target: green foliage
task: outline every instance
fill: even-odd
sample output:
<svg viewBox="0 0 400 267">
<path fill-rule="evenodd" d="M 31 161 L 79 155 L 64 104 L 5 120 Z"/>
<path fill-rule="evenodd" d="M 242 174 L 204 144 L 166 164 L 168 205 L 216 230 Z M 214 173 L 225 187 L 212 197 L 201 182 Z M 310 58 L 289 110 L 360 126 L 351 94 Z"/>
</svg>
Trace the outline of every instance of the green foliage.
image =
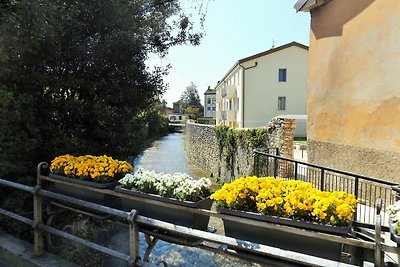
<svg viewBox="0 0 400 267">
<path fill-rule="evenodd" d="M 200 117 L 202 118 L 198 118 L 196 121 L 196 123 L 202 124 L 215 125 L 215 118 L 209 117 Z"/>
<path fill-rule="evenodd" d="M 266 130 L 262 128 L 248 129 L 240 129 L 230 128 L 226 126 L 215 126 L 214 129 L 218 145 L 219 153 L 219 157 L 222 161 L 222 156 L 224 156 L 225 167 L 231 172 L 231 176 L 234 177 L 234 171 L 235 157 L 237 153 L 238 145 L 243 149 L 248 148 L 252 150 L 256 148 L 264 147 L 266 141 L 267 135 Z"/>
<path fill-rule="evenodd" d="M 214 130 L 216 137 L 218 145 L 219 153 L 219 157 L 221 160 L 222 156 L 224 147 L 227 141 L 227 132 L 229 128 L 230 127 L 224 126 L 217 126 L 213 128 L 215 129 Z"/>
<path fill-rule="evenodd" d="M 201 105 L 199 106 L 194 106 L 190 105 L 192 106 L 188 106 L 185 111 L 185 115 L 190 119 L 196 120 L 203 116 L 204 110 L 204 109 Z"/>
<path fill-rule="evenodd" d="M 202 34 L 193 30 L 193 25 L 188 16 L 181 12 L 179 1 L 151 1 L 145 0 L 129 1 L 105 0 L 93 1 L 62 1 L 58 0 L 40 1 L 15 1 L 7 0 L 0 3 L 0 122 L 0 177 L 11 177 L 33 173 L 39 161 L 48 161 L 55 156 L 66 153 L 99 155 L 104 154 L 119 158 L 125 158 L 133 155 L 139 150 L 148 134 L 154 135 L 163 133 L 165 121 L 154 114 L 152 109 L 166 89 L 162 79 L 169 68 L 156 68 L 150 71 L 144 63 L 151 52 L 164 56 L 172 46 L 187 43 L 198 45 Z"/>
<path fill-rule="evenodd" d="M 307 141 L 307 137 L 294 137 L 294 141 L 299 141 L 297 142 L 303 141 Z"/>
<path fill-rule="evenodd" d="M 185 114 L 195 116 L 191 119 L 197 119 L 198 117 L 202 117 L 204 110 L 203 106 L 201 105 L 200 98 L 198 92 L 197 87 L 192 81 L 191 85 L 187 86 L 185 90 L 182 94 L 180 98 L 180 102 L 182 111 Z"/>
</svg>

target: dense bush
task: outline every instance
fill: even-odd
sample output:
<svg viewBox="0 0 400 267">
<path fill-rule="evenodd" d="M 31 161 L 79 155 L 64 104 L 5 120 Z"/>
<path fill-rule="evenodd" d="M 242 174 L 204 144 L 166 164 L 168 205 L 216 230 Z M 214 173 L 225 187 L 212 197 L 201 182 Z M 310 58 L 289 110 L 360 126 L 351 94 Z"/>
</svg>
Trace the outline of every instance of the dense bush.
<svg viewBox="0 0 400 267">
<path fill-rule="evenodd" d="M 193 32 L 192 23 L 180 8 L 180 1 L 150 1 L 146 0 L 130 1 L 66 1 L 55 0 L 43 1 L 16 1 L 6 0 L 0 3 L 0 177 L 12 178 L 29 174 L 33 175 L 38 161 L 48 161 L 58 155 L 69 153 L 76 154 L 108 155 L 118 158 L 125 158 L 133 155 L 141 150 L 145 139 L 165 132 L 165 120 L 152 112 L 166 88 L 162 79 L 168 69 L 156 68 L 150 71 L 145 64 L 149 54 L 154 53 L 164 56 L 171 46 L 187 43 L 198 44 L 202 33 Z"/>
</svg>

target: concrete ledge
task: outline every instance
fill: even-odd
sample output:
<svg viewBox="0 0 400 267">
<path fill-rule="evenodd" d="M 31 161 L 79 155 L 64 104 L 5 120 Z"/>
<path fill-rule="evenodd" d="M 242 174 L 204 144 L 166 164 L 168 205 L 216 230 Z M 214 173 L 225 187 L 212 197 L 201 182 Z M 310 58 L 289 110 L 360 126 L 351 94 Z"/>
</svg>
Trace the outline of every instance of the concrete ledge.
<svg viewBox="0 0 400 267">
<path fill-rule="evenodd" d="M 0 232 L 0 259 L 3 259 L 11 264 L 11 265 L 27 267 L 77 267 L 79 266 L 64 259 L 49 253 L 45 252 L 42 256 L 38 257 L 34 256 L 34 249 L 33 245 L 25 241 L 19 240 L 8 234 Z"/>
</svg>

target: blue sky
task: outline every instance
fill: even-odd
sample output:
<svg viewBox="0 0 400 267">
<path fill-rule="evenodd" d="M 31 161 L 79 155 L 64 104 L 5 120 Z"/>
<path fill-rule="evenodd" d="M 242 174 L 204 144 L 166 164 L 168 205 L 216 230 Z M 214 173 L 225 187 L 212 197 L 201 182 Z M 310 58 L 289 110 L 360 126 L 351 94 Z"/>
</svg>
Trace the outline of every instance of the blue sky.
<svg viewBox="0 0 400 267">
<path fill-rule="evenodd" d="M 168 106 L 172 107 L 172 102 L 177 101 L 184 90 L 192 82 L 197 85 L 200 97 L 203 101 L 204 93 L 208 86 L 214 88 L 217 83 L 239 59 L 270 49 L 274 40 L 275 46 L 279 46 L 294 41 L 309 45 L 310 14 L 302 12 L 296 13 L 293 7 L 297 0 L 210 0 L 204 26 L 205 36 L 202 40 L 200 45 L 195 47 L 186 45 L 172 48 L 167 56 L 163 59 L 153 56 L 149 59 L 150 64 L 161 65 L 171 64 L 170 74 L 163 79 L 169 84 L 169 89 L 163 97 L 168 102 Z M 193 4 L 194 0 L 184 0 Z"/>
</svg>

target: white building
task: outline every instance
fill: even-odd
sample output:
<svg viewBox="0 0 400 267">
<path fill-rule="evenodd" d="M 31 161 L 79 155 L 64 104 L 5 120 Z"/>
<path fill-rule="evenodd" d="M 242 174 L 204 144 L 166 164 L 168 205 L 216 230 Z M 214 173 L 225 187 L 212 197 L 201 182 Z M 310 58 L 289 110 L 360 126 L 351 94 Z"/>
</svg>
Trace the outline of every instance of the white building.
<svg viewBox="0 0 400 267">
<path fill-rule="evenodd" d="M 216 94 L 215 90 L 210 88 L 210 85 L 207 90 L 204 94 L 204 117 L 210 117 L 215 118 L 216 108 Z"/>
<path fill-rule="evenodd" d="M 307 81 L 307 65 L 308 47 L 296 42 L 292 42 L 249 57 L 244 58 L 239 60 L 218 83 L 216 87 L 216 97 L 217 101 L 216 110 L 216 124 L 242 128 L 252 128 L 265 126 L 273 117 L 284 115 L 307 115 L 306 97 Z M 297 124 L 295 136 L 306 136 L 306 124 L 304 120 Z"/>
</svg>

